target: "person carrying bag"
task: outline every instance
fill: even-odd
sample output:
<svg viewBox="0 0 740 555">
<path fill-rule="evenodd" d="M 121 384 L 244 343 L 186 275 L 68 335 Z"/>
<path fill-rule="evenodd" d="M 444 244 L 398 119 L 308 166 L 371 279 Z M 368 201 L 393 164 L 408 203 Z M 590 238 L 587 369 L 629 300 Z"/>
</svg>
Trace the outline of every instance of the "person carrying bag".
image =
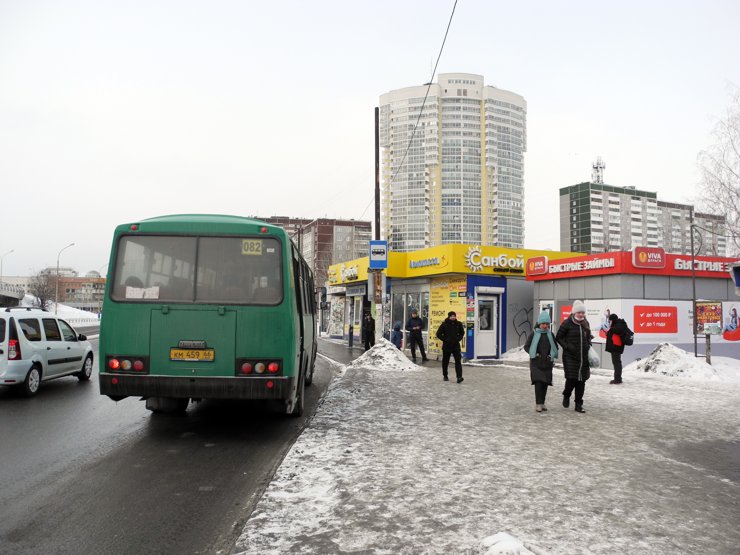
<svg viewBox="0 0 740 555">
<path fill-rule="evenodd" d="M 538 318 L 535 330 L 528 338 L 523 348 L 530 356 L 530 374 L 532 383 L 535 388 L 536 412 L 547 411 L 545 402 L 548 386 L 552 386 L 552 373 L 554 362 L 558 355 L 558 348 L 553 334 L 550 329 L 551 320 L 548 311 L 543 311 Z"/>
</svg>

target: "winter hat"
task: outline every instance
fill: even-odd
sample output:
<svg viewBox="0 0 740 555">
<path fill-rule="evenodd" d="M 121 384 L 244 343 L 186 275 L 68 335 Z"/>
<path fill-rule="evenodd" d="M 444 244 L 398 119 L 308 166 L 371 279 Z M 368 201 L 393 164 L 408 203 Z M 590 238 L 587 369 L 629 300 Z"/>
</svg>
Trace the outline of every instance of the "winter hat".
<svg viewBox="0 0 740 555">
<path fill-rule="evenodd" d="M 576 300 L 573 304 L 572 306 L 571 313 L 576 314 L 574 313 L 581 312 L 586 312 L 586 308 L 584 303 L 580 300 Z"/>
<path fill-rule="evenodd" d="M 451 311 L 449 312 L 448 313 L 448 318 L 452 316 L 456 316 L 456 312 L 455 311 Z"/>
<path fill-rule="evenodd" d="M 612 322 L 614 322 L 618 320 L 618 315 L 614 313 L 612 313 L 611 315 L 610 313 L 609 320 Z"/>
<path fill-rule="evenodd" d="M 546 323 L 550 324 L 551 323 L 551 319 L 548 311 L 542 311 L 539 316 L 537 321 L 537 325 L 539 325 L 543 323 Z"/>
</svg>

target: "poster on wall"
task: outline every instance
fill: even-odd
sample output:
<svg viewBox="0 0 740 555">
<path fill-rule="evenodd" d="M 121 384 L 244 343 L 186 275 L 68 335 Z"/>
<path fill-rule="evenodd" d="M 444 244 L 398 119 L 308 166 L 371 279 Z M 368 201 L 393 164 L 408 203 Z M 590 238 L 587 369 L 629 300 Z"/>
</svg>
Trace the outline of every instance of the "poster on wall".
<svg viewBox="0 0 740 555">
<path fill-rule="evenodd" d="M 462 321 L 462 315 L 467 315 L 467 277 L 463 275 L 432 279 L 430 285 L 430 296 L 428 350 L 429 354 L 442 355 L 441 342 L 435 336 L 437 329 L 446 318 L 449 311 L 455 311 Z M 462 344 L 463 351 L 465 348 L 465 338 Z"/>
<path fill-rule="evenodd" d="M 723 321 L 722 316 L 722 302 L 698 301 L 695 303 L 696 309 L 696 325 L 697 335 L 717 335 L 721 334 Z"/>
<path fill-rule="evenodd" d="M 335 338 L 339 338 L 343 337 L 344 310 L 345 304 L 345 297 L 332 297 L 330 308 L 329 325 L 329 335 Z"/>
<path fill-rule="evenodd" d="M 606 343 L 606 333 L 610 326 L 610 322 L 609 318 L 611 314 L 616 314 L 623 319 L 622 310 L 622 299 L 601 299 L 599 300 L 585 300 L 584 303 L 586 307 L 586 317 L 589 323 L 594 337 L 593 343 Z"/>
<path fill-rule="evenodd" d="M 622 302 L 623 317 L 635 335 L 635 344 L 657 344 L 662 342 L 679 343 L 693 343 L 692 301 L 627 299 Z"/>
<path fill-rule="evenodd" d="M 722 339 L 726 341 L 740 341 L 740 326 L 738 320 L 738 311 L 740 311 L 740 301 L 736 302 L 723 302 L 723 312 Z"/>
</svg>

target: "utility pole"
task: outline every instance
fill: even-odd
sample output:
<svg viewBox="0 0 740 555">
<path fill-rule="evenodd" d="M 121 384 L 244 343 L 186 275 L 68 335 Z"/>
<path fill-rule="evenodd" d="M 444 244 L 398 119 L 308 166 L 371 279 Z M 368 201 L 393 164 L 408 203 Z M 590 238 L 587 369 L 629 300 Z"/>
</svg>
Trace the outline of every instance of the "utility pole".
<svg viewBox="0 0 740 555">
<path fill-rule="evenodd" d="M 689 210 L 690 214 L 690 237 L 691 259 L 692 285 L 692 327 L 694 346 L 694 352 L 695 358 L 698 357 L 697 332 L 696 305 L 696 285 L 695 264 L 694 227 L 693 206 L 691 206 Z"/>
<path fill-rule="evenodd" d="M 383 288 L 383 269 L 373 269 L 373 286 L 372 291 L 368 290 L 368 294 L 371 295 L 371 311 L 376 321 L 375 332 L 375 337 L 376 343 L 382 338 L 385 327 L 383 304 L 383 296 L 385 292 Z M 375 213 L 374 224 L 375 228 L 374 235 L 376 241 L 380 241 L 380 152 L 379 129 L 379 107 L 375 107 L 374 112 L 375 164 Z M 373 253 L 368 253 L 371 258 Z"/>
</svg>

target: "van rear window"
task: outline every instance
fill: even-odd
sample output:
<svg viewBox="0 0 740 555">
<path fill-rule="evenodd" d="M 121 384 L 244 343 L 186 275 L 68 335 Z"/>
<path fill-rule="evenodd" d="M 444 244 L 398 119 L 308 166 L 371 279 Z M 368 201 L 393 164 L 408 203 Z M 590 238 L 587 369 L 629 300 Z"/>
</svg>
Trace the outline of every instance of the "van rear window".
<svg viewBox="0 0 740 555">
<path fill-rule="evenodd" d="M 6 341 L 6 322 L 4 319 L 0 319 L 0 343 L 5 343 Z"/>
<path fill-rule="evenodd" d="M 28 318 L 24 319 L 19 319 L 19 323 L 20 327 L 26 338 L 30 341 L 41 341 L 41 327 L 38 319 L 32 318 L 34 319 Z"/>
</svg>

